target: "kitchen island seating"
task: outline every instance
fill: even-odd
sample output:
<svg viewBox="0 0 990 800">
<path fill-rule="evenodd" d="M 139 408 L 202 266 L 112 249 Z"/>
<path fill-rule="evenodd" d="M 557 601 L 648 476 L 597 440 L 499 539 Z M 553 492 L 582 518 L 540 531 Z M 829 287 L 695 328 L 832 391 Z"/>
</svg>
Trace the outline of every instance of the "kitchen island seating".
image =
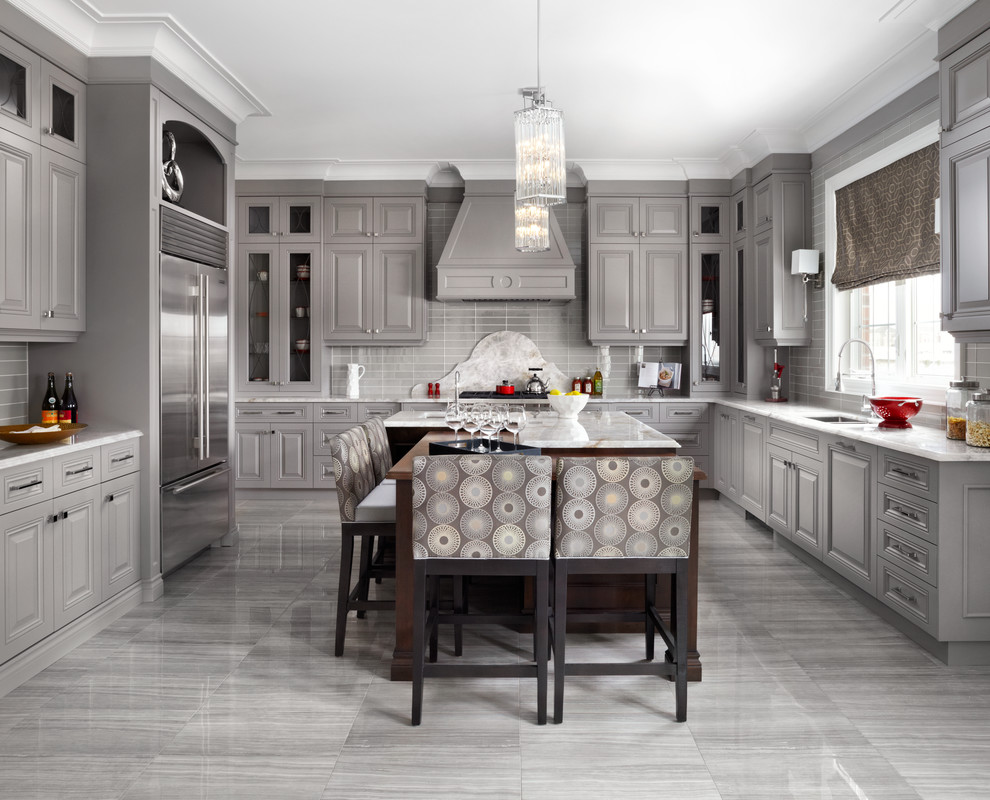
<svg viewBox="0 0 990 800">
<path fill-rule="evenodd" d="M 413 629 L 412 634 L 412 725 L 421 724 L 424 677 L 537 677 L 537 724 L 545 724 L 547 713 L 551 476 L 552 462 L 548 456 L 439 455 L 414 457 L 412 464 Z M 535 663 L 467 664 L 436 663 L 436 633 L 439 623 L 468 624 L 508 624 L 531 620 L 535 633 Z M 528 576 L 534 579 L 535 596 L 532 611 L 519 614 L 470 614 L 455 601 L 454 614 L 439 613 L 437 579 L 446 575 L 454 576 L 455 586 L 463 576 Z M 426 653 L 427 638 L 430 642 L 429 664 Z"/>
<path fill-rule="evenodd" d="M 373 547 L 375 538 L 395 540 L 396 531 L 395 483 L 376 484 L 372 458 L 365 429 L 359 426 L 339 433 L 331 441 L 331 450 L 341 522 L 342 544 L 337 601 L 335 644 L 335 656 L 341 656 L 343 652 L 348 612 L 355 609 L 361 617 L 365 610 L 394 610 L 395 602 L 388 600 L 369 600 L 369 581 L 384 574 L 394 576 L 394 569 L 373 563 Z M 359 572 L 355 586 L 350 587 L 355 537 L 362 539 Z"/>
<path fill-rule="evenodd" d="M 554 723 L 562 722 L 565 677 L 569 675 L 645 675 L 674 676 L 677 722 L 686 721 L 687 683 L 688 584 L 694 463 L 690 457 L 612 458 L 563 458 L 556 460 L 556 494 L 553 542 L 554 589 L 552 639 L 554 662 Z M 637 621 L 645 625 L 645 662 L 567 663 L 566 659 L 566 630 L 568 622 Z M 597 575 L 608 574 L 645 575 L 643 611 L 600 611 L 567 613 L 567 580 L 569 574 Z M 665 625 L 656 608 L 656 575 L 671 575 L 670 626 Z M 654 662 L 654 633 L 659 632 L 668 649 L 665 661 Z"/>
<path fill-rule="evenodd" d="M 370 452 L 375 481 L 376 485 L 387 484 L 395 484 L 394 479 L 387 479 L 386 475 L 393 465 L 389 442 L 384 422 L 378 417 L 372 417 L 360 425 L 366 436 Z M 380 573 L 388 560 L 394 563 L 395 541 L 394 537 L 387 537 L 377 540 L 378 547 L 373 558 L 373 563 L 378 573 L 375 578 L 376 584 L 380 584 L 382 580 Z M 374 551 L 374 542 L 371 547 Z M 360 617 L 364 612 L 359 612 Z"/>
</svg>

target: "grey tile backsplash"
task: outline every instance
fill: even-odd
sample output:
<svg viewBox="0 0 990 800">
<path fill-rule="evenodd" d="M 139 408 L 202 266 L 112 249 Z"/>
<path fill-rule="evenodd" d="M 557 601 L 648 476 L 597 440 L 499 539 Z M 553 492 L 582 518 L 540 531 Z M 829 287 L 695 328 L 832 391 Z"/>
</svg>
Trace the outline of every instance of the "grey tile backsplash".
<svg viewBox="0 0 990 800">
<path fill-rule="evenodd" d="M 585 203 L 570 203 L 553 209 L 577 268 L 577 299 L 568 303 L 526 302 L 437 302 L 428 298 L 429 338 L 425 345 L 414 347 L 328 347 L 323 349 L 324 374 L 329 376 L 329 390 L 332 396 L 344 393 L 346 363 L 362 363 L 367 370 L 361 381 L 362 395 L 406 397 L 413 385 L 438 380 L 467 358 L 478 341 L 494 332 L 508 330 L 519 332 L 533 340 L 547 360 L 554 362 L 567 376 L 576 377 L 593 373 L 599 362 L 599 348 L 588 344 L 586 306 L 587 264 L 587 208 Z M 435 297 L 435 265 L 443 249 L 457 213 L 459 203 L 428 203 L 425 256 L 427 298 Z M 606 388 L 607 393 L 617 396 L 634 395 L 637 391 L 636 348 L 627 346 L 611 346 L 610 353 L 612 367 Z M 679 347 L 646 347 L 643 360 L 680 360 L 683 349 Z"/>
</svg>

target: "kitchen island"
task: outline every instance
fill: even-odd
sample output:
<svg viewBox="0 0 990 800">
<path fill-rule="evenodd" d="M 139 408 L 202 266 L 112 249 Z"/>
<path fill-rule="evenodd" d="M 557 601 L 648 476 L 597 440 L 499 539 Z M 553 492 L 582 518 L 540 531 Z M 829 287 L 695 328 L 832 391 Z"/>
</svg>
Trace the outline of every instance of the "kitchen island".
<svg viewBox="0 0 990 800">
<path fill-rule="evenodd" d="M 396 479 L 397 539 L 396 566 L 396 640 L 391 669 L 391 680 L 411 680 L 412 622 L 412 458 L 428 454 L 430 442 L 453 440 L 454 436 L 437 412 L 405 411 L 385 420 L 391 443 L 410 443 L 411 447 L 394 465 L 387 477 Z M 576 420 L 560 420 L 553 412 L 543 412 L 531 419 L 519 436 L 520 444 L 540 447 L 544 456 L 659 456 L 676 454 L 679 443 L 622 412 L 592 411 L 580 414 Z M 642 601 L 642 579 L 634 576 L 609 577 L 573 576 L 569 585 L 569 607 L 576 609 L 637 609 Z M 706 476 L 695 470 L 692 518 L 688 623 L 688 656 L 689 680 L 701 680 L 701 664 L 697 646 L 697 584 L 699 528 L 698 519 L 698 482 Z M 665 610 L 660 598 L 669 596 L 666 582 L 660 581 L 658 593 L 658 609 Z"/>
</svg>

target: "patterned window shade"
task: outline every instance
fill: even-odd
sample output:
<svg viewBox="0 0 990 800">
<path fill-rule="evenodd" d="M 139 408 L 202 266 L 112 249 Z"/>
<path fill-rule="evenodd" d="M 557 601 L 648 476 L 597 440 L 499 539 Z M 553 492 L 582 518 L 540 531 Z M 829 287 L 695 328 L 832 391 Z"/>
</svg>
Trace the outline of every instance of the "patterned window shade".
<svg viewBox="0 0 990 800">
<path fill-rule="evenodd" d="M 938 273 L 940 269 L 939 236 L 935 231 L 935 201 L 939 194 L 939 148 L 936 142 L 835 191 L 837 240 L 836 262 L 831 281 L 838 289 L 843 290 L 926 274 Z"/>
</svg>

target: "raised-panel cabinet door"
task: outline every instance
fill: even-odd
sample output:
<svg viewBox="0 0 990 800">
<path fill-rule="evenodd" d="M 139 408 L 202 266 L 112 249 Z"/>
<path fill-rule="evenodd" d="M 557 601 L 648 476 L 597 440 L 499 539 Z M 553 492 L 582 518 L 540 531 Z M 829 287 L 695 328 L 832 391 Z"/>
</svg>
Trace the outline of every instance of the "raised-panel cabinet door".
<svg viewBox="0 0 990 800">
<path fill-rule="evenodd" d="M 640 295 L 640 306 L 639 319 L 644 333 L 640 338 L 645 342 L 681 343 L 688 339 L 688 246 L 667 246 L 662 249 L 655 245 L 640 247 L 640 260 L 643 289 Z"/>
<path fill-rule="evenodd" d="M 41 327 L 48 330 L 71 331 L 85 331 L 85 169 L 84 165 L 60 153 L 42 150 L 42 206 L 44 210 L 41 244 Z"/>
<path fill-rule="evenodd" d="M 770 228 L 773 223 L 773 209 L 771 179 L 768 177 L 754 187 L 753 196 L 754 221 L 753 226 L 754 234 Z"/>
<path fill-rule="evenodd" d="M 235 428 L 235 438 L 236 442 L 235 475 L 236 488 L 269 488 L 271 472 L 271 425 L 267 423 L 236 423 Z"/>
<path fill-rule="evenodd" d="M 0 577 L 2 584 L 0 595 L 0 663 L 39 641 L 54 630 L 53 598 L 53 539 L 54 527 L 47 521 L 53 507 L 46 501 L 2 516 L 0 523 Z"/>
<path fill-rule="evenodd" d="M 792 486 L 793 480 L 790 464 L 791 452 L 769 444 L 766 449 L 767 455 L 767 523 L 772 529 L 791 539 L 793 527 L 793 493 Z"/>
<path fill-rule="evenodd" d="M 421 242 L 423 234 L 424 200 L 419 197 L 409 198 L 401 197 L 391 198 L 374 198 L 373 208 L 374 218 L 373 234 L 376 243 Z"/>
<path fill-rule="evenodd" d="M 640 241 L 641 235 L 639 198 L 632 198 L 589 197 L 589 216 L 590 238 L 591 242 L 626 243 L 635 243 Z"/>
<path fill-rule="evenodd" d="M 823 481 L 821 464 L 794 454 L 793 459 L 794 485 L 794 512 L 792 541 L 808 550 L 821 558 L 822 554 L 822 522 L 823 508 L 822 503 Z"/>
<path fill-rule="evenodd" d="M 354 198 L 324 198 L 324 234 L 326 242 L 339 243 L 354 243 L 371 242 L 374 232 L 373 198 L 368 197 L 358 197 Z"/>
<path fill-rule="evenodd" d="M 139 475 L 133 473 L 105 483 L 100 487 L 103 495 L 102 522 L 104 601 L 140 580 L 140 522 L 139 515 L 140 505 L 138 483 Z"/>
<path fill-rule="evenodd" d="M 324 292 L 322 296 L 323 316 L 323 336 L 326 341 L 344 340 L 354 342 L 369 341 L 373 339 L 372 244 L 331 245 L 325 248 L 322 267 Z"/>
<path fill-rule="evenodd" d="M 682 198 L 641 198 L 639 202 L 640 236 L 644 242 L 667 242 L 677 244 L 687 243 L 688 222 L 687 218 L 688 210 L 687 200 Z"/>
<path fill-rule="evenodd" d="M 375 311 L 373 315 L 375 340 L 421 341 L 424 336 L 425 305 L 423 287 L 423 245 L 376 245 L 374 249 L 375 273 L 373 288 Z"/>
<path fill-rule="evenodd" d="M 54 150 L 81 163 L 86 161 L 86 85 L 63 70 L 43 60 L 41 69 L 42 143 L 45 148 Z"/>
<path fill-rule="evenodd" d="M 589 254 L 590 267 L 589 282 L 589 338 L 592 343 L 625 342 L 639 342 L 638 310 L 638 297 L 641 285 L 639 274 L 639 246 L 592 245 Z"/>
<path fill-rule="evenodd" d="M 765 509 L 764 448 L 766 433 L 765 420 L 759 416 L 743 413 L 740 415 L 739 430 L 741 446 L 736 460 L 740 468 L 738 480 L 740 503 L 745 509 L 762 521 L 765 517 Z"/>
<path fill-rule="evenodd" d="M 299 424 L 295 425 L 279 425 L 274 427 L 271 437 L 273 465 L 271 483 L 272 488 L 287 487 L 311 488 L 313 484 L 313 455 L 312 444 L 313 428 L 312 424 Z"/>
<path fill-rule="evenodd" d="M 3 78 L 4 91 L 0 96 L 0 129 L 4 129 L 35 142 L 39 142 L 42 116 L 37 100 L 40 91 L 41 57 L 0 32 L 0 74 Z"/>
<path fill-rule="evenodd" d="M 40 146 L 21 138 L 0 130 L 0 196 L 5 200 L 0 206 L 0 229 L 3 237 L 0 249 L 0 328 L 38 328 L 40 324 L 37 306 L 37 279 L 40 256 L 40 185 Z"/>
<path fill-rule="evenodd" d="M 990 32 L 984 32 L 942 60 L 940 64 L 940 90 L 941 122 L 944 143 L 966 135 L 990 124 L 990 120 L 985 115 L 990 109 Z"/>
<path fill-rule="evenodd" d="M 873 532 L 876 514 L 873 491 L 877 450 L 873 446 L 842 440 L 833 440 L 827 446 L 827 464 L 828 498 L 823 556 L 825 563 L 866 591 L 873 593 L 876 576 L 876 563 Z"/>
<path fill-rule="evenodd" d="M 772 339 L 774 335 L 773 326 L 773 254 L 772 231 L 767 231 L 754 238 L 755 284 L 755 312 L 752 316 L 754 337 L 758 341 Z"/>
<path fill-rule="evenodd" d="M 100 534 L 101 513 L 99 500 L 100 486 L 93 487 L 56 498 L 53 505 L 55 518 L 54 571 L 54 624 L 56 629 L 62 627 L 102 602 L 102 544 Z"/>
<path fill-rule="evenodd" d="M 788 176 L 774 176 L 781 205 L 774 213 L 773 235 L 777 242 L 777 251 L 775 256 L 773 297 L 775 302 L 774 327 L 774 338 L 782 344 L 797 345 L 810 343 L 808 324 L 805 316 L 806 286 L 800 278 L 791 274 L 791 255 L 793 251 L 804 248 L 810 236 L 808 225 L 810 218 L 810 183 L 808 175 L 792 177 Z"/>
</svg>

